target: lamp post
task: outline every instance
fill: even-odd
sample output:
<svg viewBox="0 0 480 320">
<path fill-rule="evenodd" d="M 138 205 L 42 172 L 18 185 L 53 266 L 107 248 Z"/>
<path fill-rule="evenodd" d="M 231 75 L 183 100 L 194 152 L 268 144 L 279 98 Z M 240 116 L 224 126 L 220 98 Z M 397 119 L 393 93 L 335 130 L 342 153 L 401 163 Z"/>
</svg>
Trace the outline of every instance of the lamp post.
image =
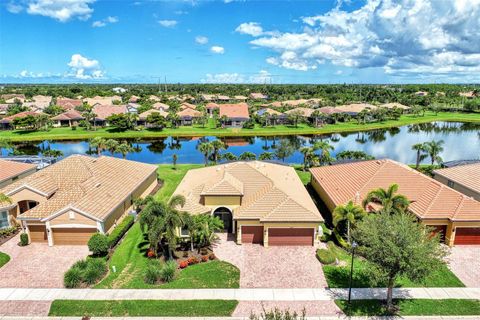
<svg viewBox="0 0 480 320">
<path fill-rule="evenodd" d="M 354 257 L 355 249 L 357 246 L 357 244 L 354 240 L 351 245 L 352 249 L 351 266 L 349 284 L 348 302 L 348 306 L 350 307 L 351 299 L 352 283 L 353 277 L 353 269 Z"/>
</svg>

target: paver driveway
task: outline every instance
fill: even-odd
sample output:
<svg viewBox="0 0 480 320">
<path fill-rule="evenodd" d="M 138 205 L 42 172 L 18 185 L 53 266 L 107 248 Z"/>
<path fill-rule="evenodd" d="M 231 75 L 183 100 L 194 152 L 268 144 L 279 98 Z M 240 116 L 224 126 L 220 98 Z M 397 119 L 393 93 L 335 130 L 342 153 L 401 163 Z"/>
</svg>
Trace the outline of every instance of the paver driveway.
<svg viewBox="0 0 480 320">
<path fill-rule="evenodd" d="M 326 287 L 327 285 L 320 262 L 316 259 L 314 247 L 304 246 L 266 247 L 250 244 L 238 245 L 231 239 L 227 240 L 226 234 L 219 234 L 220 240 L 213 250 L 219 259 L 232 263 L 240 269 L 240 287 L 247 288 L 317 288 Z"/>
<path fill-rule="evenodd" d="M 12 287 L 35 288 L 63 288 L 63 274 L 75 261 L 85 258 L 89 253 L 87 246 L 57 246 L 49 247 L 44 243 L 33 243 L 27 246 L 23 247 L 18 246 L 19 238 L 19 234 L 0 246 L 0 250 L 10 256 L 11 260 L 0 269 L 0 288 Z"/>
<path fill-rule="evenodd" d="M 468 287 L 480 287 L 480 245 L 457 245 L 453 247 L 452 246 L 450 255 L 447 258 L 450 268 L 463 283 Z"/>
</svg>

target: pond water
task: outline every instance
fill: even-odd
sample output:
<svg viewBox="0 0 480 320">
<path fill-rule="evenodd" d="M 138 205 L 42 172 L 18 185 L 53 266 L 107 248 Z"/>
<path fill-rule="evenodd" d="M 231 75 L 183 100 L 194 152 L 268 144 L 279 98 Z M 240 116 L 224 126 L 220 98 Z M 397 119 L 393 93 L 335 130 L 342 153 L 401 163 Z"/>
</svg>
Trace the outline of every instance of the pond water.
<svg viewBox="0 0 480 320">
<path fill-rule="evenodd" d="M 286 140 L 294 146 L 297 151 L 285 161 L 289 163 L 299 163 L 303 162 L 303 156 L 298 150 L 303 146 L 307 146 L 318 140 L 328 140 L 335 148 L 332 155 L 345 150 L 361 150 L 377 158 L 390 158 L 405 163 L 415 163 L 416 153 L 410 149 L 413 144 L 434 140 L 444 140 L 444 151 L 440 154 L 444 161 L 463 159 L 480 159 L 480 124 L 445 122 L 434 122 L 432 123 L 409 125 L 396 128 L 350 133 L 304 136 L 300 135 L 276 137 L 227 137 L 219 138 L 228 145 L 228 149 L 222 152 L 230 152 L 238 156 L 245 151 L 249 151 L 258 155 L 266 151 L 273 152 L 281 140 Z M 184 138 L 167 137 L 162 138 L 139 140 L 131 140 L 132 145 L 138 150 L 127 155 L 127 159 L 151 163 L 172 163 L 172 154 L 177 154 L 179 163 L 203 163 L 203 156 L 197 149 L 198 144 L 205 140 L 212 140 L 216 137 L 208 137 L 200 138 L 196 137 Z M 67 156 L 73 154 L 88 154 L 93 152 L 89 147 L 88 141 L 48 141 L 17 144 L 17 150 L 25 154 L 32 155 L 41 154 L 42 149 L 49 148 L 60 150 Z M 113 156 L 121 157 L 120 153 Z M 4 156 L 7 150 L 2 150 Z M 108 151 L 103 154 L 111 155 Z"/>
</svg>

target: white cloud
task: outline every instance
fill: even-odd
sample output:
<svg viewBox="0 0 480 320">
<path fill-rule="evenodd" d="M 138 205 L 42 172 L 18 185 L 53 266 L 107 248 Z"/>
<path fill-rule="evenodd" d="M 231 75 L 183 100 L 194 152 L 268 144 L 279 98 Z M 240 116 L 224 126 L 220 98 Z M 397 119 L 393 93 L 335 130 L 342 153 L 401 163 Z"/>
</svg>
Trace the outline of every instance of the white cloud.
<svg viewBox="0 0 480 320">
<path fill-rule="evenodd" d="M 104 77 L 104 71 L 101 69 L 99 61 L 94 59 L 90 59 L 79 54 L 73 54 L 68 65 L 70 67 L 70 71 L 66 76 L 73 77 L 80 79 L 98 79 Z"/>
<path fill-rule="evenodd" d="M 175 27 L 178 23 L 178 21 L 174 20 L 159 20 L 158 23 L 162 26 L 167 28 L 171 28 Z"/>
<path fill-rule="evenodd" d="M 210 48 L 211 52 L 218 54 L 224 54 L 225 50 L 223 47 L 219 46 L 213 46 Z"/>
<path fill-rule="evenodd" d="M 119 21 L 117 17 L 109 16 L 107 18 L 100 20 L 95 21 L 92 23 L 92 27 L 104 27 L 109 24 L 117 23 Z"/>
<path fill-rule="evenodd" d="M 267 83 L 271 82 L 272 78 L 270 73 L 266 70 L 262 70 L 255 74 L 248 76 L 242 74 L 236 73 L 230 73 L 210 74 L 206 74 L 205 78 L 200 81 L 203 83 L 228 83 L 232 84 L 247 83 Z"/>
<path fill-rule="evenodd" d="M 30 71 L 24 70 L 23 70 L 19 73 L 19 77 L 22 78 L 41 78 L 45 76 L 43 73 L 35 73 Z"/>
<path fill-rule="evenodd" d="M 433 75 L 470 76 L 477 74 L 480 70 L 480 0 L 458 1 L 445 1 L 440 6 L 436 0 L 401 0 L 397 1 L 387 0 L 368 0 L 363 7 L 351 12 L 342 10 L 340 5 L 325 14 L 302 18 L 303 28 L 301 32 L 269 32 L 264 30 L 257 24 L 248 23 L 240 25 L 235 31 L 256 36 L 250 43 L 255 46 L 268 49 L 271 53 L 266 62 L 283 68 L 306 71 L 315 68 L 321 63 L 328 62 L 334 65 L 353 68 L 366 68 L 373 67 L 382 68 L 389 74 L 402 76 L 422 75 L 429 74 Z"/>
<path fill-rule="evenodd" d="M 199 44 L 204 45 L 208 43 L 209 39 L 207 37 L 203 36 L 196 36 L 195 38 L 195 42 Z"/>
<path fill-rule="evenodd" d="M 7 11 L 9 11 L 11 13 L 17 14 L 23 10 L 23 8 L 22 6 L 18 4 L 13 2 L 9 2 L 6 7 Z"/>
<path fill-rule="evenodd" d="M 94 0 L 26 0 L 26 12 L 33 15 L 39 15 L 49 17 L 57 20 L 61 22 L 65 22 L 71 19 L 76 18 L 83 20 L 89 19 L 94 10 L 89 5 L 96 1 Z"/>
<path fill-rule="evenodd" d="M 238 26 L 235 30 L 238 33 L 250 35 L 255 37 L 259 36 L 263 34 L 263 29 L 258 22 L 249 22 L 247 23 L 243 23 Z"/>
</svg>

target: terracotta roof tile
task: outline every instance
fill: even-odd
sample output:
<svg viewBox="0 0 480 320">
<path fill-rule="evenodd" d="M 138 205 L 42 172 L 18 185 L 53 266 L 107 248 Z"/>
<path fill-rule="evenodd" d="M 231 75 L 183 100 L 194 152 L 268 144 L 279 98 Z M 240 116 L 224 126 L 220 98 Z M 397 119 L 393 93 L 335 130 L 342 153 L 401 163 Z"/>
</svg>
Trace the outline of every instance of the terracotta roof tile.
<svg viewBox="0 0 480 320">
<path fill-rule="evenodd" d="M 480 163 L 475 163 L 471 164 L 455 166 L 450 168 L 440 169 L 434 170 L 434 174 L 441 176 L 465 187 L 476 192 L 480 193 Z"/>
<path fill-rule="evenodd" d="M 248 104 L 241 102 L 243 103 L 231 104 L 220 104 L 218 105 L 219 109 L 219 115 L 220 117 L 225 116 L 232 119 L 249 119 L 249 117 Z"/>
<path fill-rule="evenodd" d="M 18 162 L 13 161 L 3 160 L 0 159 L 0 182 L 7 180 L 29 171 L 33 171 L 37 168 L 35 164 L 30 164 Z"/>
</svg>

